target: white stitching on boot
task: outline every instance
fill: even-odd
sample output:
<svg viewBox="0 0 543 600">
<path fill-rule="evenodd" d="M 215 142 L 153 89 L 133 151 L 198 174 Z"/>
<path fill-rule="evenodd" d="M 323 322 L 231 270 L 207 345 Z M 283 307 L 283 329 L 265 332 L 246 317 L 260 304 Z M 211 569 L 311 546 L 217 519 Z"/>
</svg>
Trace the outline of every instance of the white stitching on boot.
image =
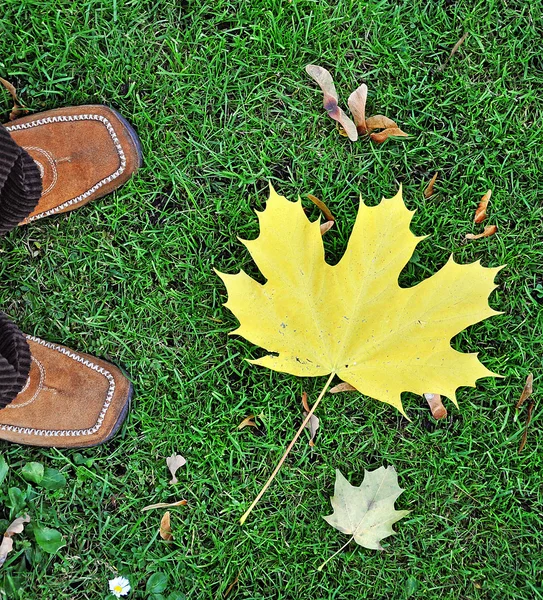
<svg viewBox="0 0 543 600">
<path fill-rule="evenodd" d="M 42 363 L 32 356 L 31 360 L 38 366 L 40 374 L 40 380 L 37 389 L 31 398 L 27 401 L 21 404 L 14 405 L 13 403 L 9 404 L 5 408 L 13 409 L 17 409 L 22 408 L 30 404 L 35 401 L 39 394 L 44 388 L 44 384 L 46 373 L 45 367 L 42 364 Z M 30 384 L 30 375 L 26 382 L 24 387 L 19 394 L 24 393 L 28 388 Z"/>
<path fill-rule="evenodd" d="M 22 434 L 41 436 L 71 437 L 91 435 L 97 432 L 101 427 L 108 409 L 111 403 L 115 390 L 116 385 L 114 377 L 108 370 L 65 348 L 40 339 L 36 337 L 27 335 L 26 338 L 45 347 L 56 351 L 102 375 L 108 380 L 109 388 L 102 409 L 94 426 L 90 428 L 81 430 L 49 430 L 19 427 L 12 425 L 0 424 L 0 431 L 7 431 Z"/>
<path fill-rule="evenodd" d="M 92 114 L 81 114 L 79 115 L 52 116 L 26 123 L 5 126 L 8 131 L 15 131 L 27 129 L 41 125 L 59 122 L 68 122 L 90 120 L 98 120 L 104 124 L 117 150 L 121 164 L 117 170 L 112 174 L 100 181 L 84 193 L 53 208 L 28 218 L 27 223 L 40 218 L 52 215 L 68 207 L 81 202 L 97 191 L 106 184 L 118 178 L 124 171 L 126 167 L 126 158 L 124 151 L 112 125 L 108 119 L 100 115 Z"/>
<path fill-rule="evenodd" d="M 52 181 L 46 189 L 42 191 L 42 197 L 49 193 L 54 187 L 58 179 L 58 171 L 54 160 L 51 154 L 43 149 L 39 147 L 35 146 L 24 146 L 23 149 L 27 151 L 32 150 L 36 151 L 43 155 L 46 159 L 53 173 L 53 177 Z M 40 171 L 40 175 L 43 180 L 45 169 L 42 164 L 37 159 L 33 159 Z"/>
</svg>

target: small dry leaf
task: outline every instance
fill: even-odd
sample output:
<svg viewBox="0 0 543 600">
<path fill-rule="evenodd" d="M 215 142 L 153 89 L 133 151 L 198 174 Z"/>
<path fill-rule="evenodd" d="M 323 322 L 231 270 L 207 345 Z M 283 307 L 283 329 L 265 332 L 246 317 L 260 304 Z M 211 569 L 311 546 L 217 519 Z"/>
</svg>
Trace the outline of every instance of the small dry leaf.
<svg viewBox="0 0 543 600">
<path fill-rule="evenodd" d="M 176 473 L 179 468 L 186 464 L 186 460 L 183 456 L 174 454 L 167 458 L 166 461 L 169 470 L 172 476 L 172 478 L 169 483 L 172 484 L 176 484 L 178 481 L 176 477 Z"/>
<path fill-rule="evenodd" d="M 323 235 L 333 227 L 334 223 L 334 221 L 325 221 L 327 222 L 321 224 L 320 226 L 320 230 L 322 236 Z"/>
<path fill-rule="evenodd" d="M 437 394 L 425 393 L 424 396 L 430 408 L 433 417 L 437 420 L 447 417 L 447 411 L 442 402 L 441 395 Z"/>
<path fill-rule="evenodd" d="M 160 527 L 159 531 L 160 537 L 164 540 L 169 542 L 169 541 L 173 540 L 173 536 L 171 530 L 170 513 L 168 510 L 163 516 L 160 523 Z"/>
<path fill-rule="evenodd" d="M 430 198 L 434 193 L 434 186 L 438 176 L 438 172 L 437 171 L 431 179 L 423 193 L 424 197 L 426 198 Z"/>
<path fill-rule="evenodd" d="M 491 190 L 488 190 L 482 197 L 475 214 L 474 222 L 478 224 L 485 220 L 487 216 L 486 210 L 491 196 Z"/>
<path fill-rule="evenodd" d="M 526 445 L 528 432 L 528 428 L 531 421 L 533 409 L 535 405 L 534 399 L 530 399 L 528 406 L 527 416 L 526 419 L 525 426 L 518 452 L 520 454 Z"/>
<path fill-rule="evenodd" d="M 241 570 L 240 570 L 237 575 L 233 582 L 230 584 L 226 590 L 223 595 L 223 598 L 225 598 L 229 595 L 236 584 L 238 584 L 239 580 L 239 577 L 241 573 Z"/>
<path fill-rule="evenodd" d="M 333 394 L 343 392 L 357 391 L 357 389 L 350 384 L 345 382 L 341 382 L 343 383 L 338 384 L 330 389 L 328 392 Z"/>
<path fill-rule="evenodd" d="M 335 221 L 335 218 L 325 203 L 315 196 L 311 194 L 307 194 L 308 199 L 310 199 L 321 211 L 325 217 L 327 221 Z"/>
<path fill-rule="evenodd" d="M 5 532 L 0 545 L 0 568 L 7 559 L 7 555 L 12 551 L 13 545 L 12 535 L 23 533 L 25 523 L 31 522 L 28 513 L 24 517 L 20 517 L 16 519 L 10 524 Z"/>
<path fill-rule="evenodd" d="M 246 427 L 256 427 L 256 424 L 254 420 L 255 416 L 256 415 L 250 415 L 244 419 L 238 426 L 238 430 L 240 430 Z"/>
<path fill-rule="evenodd" d="M 354 122 L 357 128 L 358 134 L 368 134 L 365 116 L 365 109 L 367 98 L 368 89 L 366 84 L 362 84 L 348 97 L 348 106 L 354 118 Z"/>
<path fill-rule="evenodd" d="M 370 117 L 366 120 L 366 124 L 367 132 L 370 133 L 375 130 L 379 129 L 398 128 L 397 124 L 394 121 L 383 115 L 377 115 Z"/>
<path fill-rule="evenodd" d="M 323 105 L 330 117 L 338 122 L 343 128 L 351 141 L 355 141 L 359 138 L 356 126 L 353 122 L 338 105 L 338 97 L 331 74 L 325 68 L 315 65 L 306 65 L 306 72 L 319 86 L 323 93 Z"/>
<path fill-rule="evenodd" d="M 530 373 L 527 378 L 521 395 L 516 405 L 517 411 L 527 399 L 532 395 L 533 391 L 533 375 L 534 374 Z"/>
<path fill-rule="evenodd" d="M 141 509 L 142 512 L 148 511 L 153 509 L 166 508 L 174 507 L 179 506 L 185 506 L 189 503 L 185 499 L 171 503 L 158 503 L 150 505 L 147 506 Z"/>
<path fill-rule="evenodd" d="M 320 422 L 318 418 L 313 414 L 312 414 L 307 424 L 306 423 L 306 427 L 310 432 L 310 437 L 309 444 L 312 448 L 315 445 L 314 440 L 316 433 L 320 426 Z M 302 396 L 302 403 L 304 410 L 304 419 L 308 414 L 310 412 L 310 408 L 307 401 L 307 393 L 303 391 Z"/>
<path fill-rule="evenodd" d="M 452 57 L 458 50 L 468 36 L 468 32 L 465 32 L 463 35 L 454 46 L 451 51 L 449 55 L 445 61 L 438 69 L 438 71 L 442 71 L 446 66 Z"/>
<path fill-rule="evenodd" d="M 484 231 L 481 233 L 476 235 L 474 234 L 466 234 L 465 239 L 468 240 L 474 240 L 491 236 L 497 232 L 497 226 L 495 225 L 488 225 L 490 226 L 485 226 Z"/>
<path fill-rule="evenodd" d="M 4 79 L 0 77 L 0 82 L 7 90 L 10 94 L 12 98 L 13 102 L 13 106 L 9 116 L 9 120 L 11 121 L 15 119 L 21 115 L 26 113 L 29 111 L 20 106 L 19 101 L 17 94 L 16 89 L 11 83 Z"/>
<path fill-rule="evenodd" d="M 408 137 L 408 134 L 403 131 L 397 127 L 391 127 L 381 131 L 377 133 L 371 133 L 370 137 L 374 142 L 378 143 L 382 143 L 390 137 Z"/>
</svg>

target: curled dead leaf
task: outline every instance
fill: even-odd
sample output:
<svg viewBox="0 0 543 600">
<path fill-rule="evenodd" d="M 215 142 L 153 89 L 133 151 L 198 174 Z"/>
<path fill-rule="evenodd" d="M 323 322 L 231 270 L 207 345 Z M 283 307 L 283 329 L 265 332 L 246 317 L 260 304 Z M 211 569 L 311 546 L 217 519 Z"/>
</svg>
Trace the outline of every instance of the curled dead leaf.
<svg viewBox="0 0 543 600">
<path fill-rule="evenodd" d="M 170 472 L 172 476 L 172 478 L 169 483 L 172 484 L 176 484 L 178 481 L 176 477 L 176 473 L 180 467 L 186 464 L 186 460 L 183 456 L 174 454 L 169 457 L 166 460 L 167 465 Z"/>
<path fill-rule="evenodd" d="M 153 509 L 166 508 L 180 506 L 186 506 L 188 503 L 186 499 L 170 503 L 158 503 L 146 506 L 140 510 L 143 512 L 148 511 Z"/>
<path fill-rule="evenodd" d="M 13 550 L 13 543 L 12 536 L 23 532 L 25 524 L 30 522 L 30 518 L 28 514 L 24 514 L 26 516 L 17 518 L 9 525 L 2 538 L 2 542 L 0 544 L 0 568 L 7 559 L 7 555 Z"/>
<path fill-rule="evenodd" d="M 328 393 L 336 394 L 334 393 L 357 391 L 355 387 L 354 387 L 350 384 L 345 382 L 341 382 L 343 383 L 338 384 L 330 389 Z"/>
<path fill-rule="evenodd" d="M 170 512 L 168 510 L 163 516 L 160 523 L 159 533 L 161 538 L 166 541 L 172 541 L 173 539 L 171 528 Z"/>
<path fill-rule="evenodd" d="M 530 424 L 535 403 L 533 399 L 530 399 L 528 406 L 527 417 L 526 416 L 525 426 L 522 438 L 519 446 L 518 453 L 520 454 L 526 445 L 528 433 L 528 428 Z"/>
<path fill-rule="evenodd" d="M 348 97 L 348 105 L 350 110 L 353 115 L 356 127 L 359 134 L 368 134 L 365 116 L 365 111 L 368 89 L 366 84 L 362 84 Z"/>
<path fill-rule="evenodd" d="M 527 377 L 522 393 L 517 403 L 515 408 L 518 410 L 527 399 L 532 395 L 533 391 L 533 375 L 531 372 Z"/>
<path fill-rule="evenodd" d="M 321 200 L 315 196 L 311 194 L 307 194 L 308 199 L 310 199 L 321 211 L 325 217 L 327 221 L 335 221 L 335 218 L 325 203 Z"/>
<path fill-rule="evenodd" d="M 13 101 L 13 106 L 9 116 L 9 120 L 11 121 L 17 118 L 22 114 L 28 113 L 28 110 L 21 107 L 17 94 L 15 86 L 6 80 L 0 77 L 0 82 L 7 90 L 11 96 Z"/>
<path fill-rule="evenodd" d="M 433 417 L 437 420 L 444 419 L 447 415 L 447 411 L 442 402 L 441 395 L 429 393 L 425 393 L 424 396 L 430 408 Z"/>
<path fill-rule="evenodd" d="M 315 445 L 314 440 L 316 433 L 320 426 L 320 422 L 318 418 L 313 413 L 305 427 L 310 431 L 310 437 L 309 444 L 312 448 Z M 308 404 L 307 399 L 307 393 L 303 391 L 302 396 L 302 403 L 304 410 L 304 419 L 309 414 L 311 410 Z"/>
<path fill-rule="evenodd" d="M 319 86 L 323 93 L 323 105 L 329 116 L 340 124 L 343 128 L 351 141 L 356 141 L 358 138 L 357 128 L 353 122 L 338 105 L 338 97 L 331 74 L 325 68 L 315 65 L 306 65 L 306 72 Z"/>
<path fill-rule="evenodd" d="M 482 197 L 477 208 L 474 219 L 474 222 L 478 224 L 485 220 L 487 216 L 486 210 L 492 193 L 489 189 Z"/>
<path fill-rule="evenodd" d="M 255 415 L 250 415 L 244 419 L 243 420 L 238 426 L 238 430 L 240 430 L 246 427 L 256 427 L 256 422 L 254 421 Z"/>
<path fill-rule="evenodd" d="M 482 233 L 478 234 L 469 234 L 471 233 L 466 234 L 465 239 L 468 240 L 474 240 L 491 236 L 497 232 L 497 226 L 495 225 L 488 225 L 490 226 L 485 226 L 484 230 Z"/>
<path fill-rule="evenodd" d="M 376 115 L 366 119 L 366 124 L 367 132 L 370 133 L 375 130 L 379 129 L 398 128 L 396 122 L 383 115 Z"/>
<path fill-rule="evenodd" d="M 423 193 L 423 194 L 425 198 L 430 198 L 434 193 L 434 186 L 438 176 L 438 172 L 436 172 L 429 182 L 426 188 Z"/>
<path fill-rule="evenodd" d="M 390 137 L 408 137 L 408 134 L 407 134 L 397 127 L 392 127 L 383 130 L 377 133 L 371 133 L 370 137 L 374 142 L 378 143 L 382 143 Z"/>
<path fill-rule="evenodd" d="M 320 226 L 320 230 L 322 236 L 323 235 L 333 227 L 334 223 L 334 221 L 325 221 L 327 222 L 321 224 Z"/>
</svg>

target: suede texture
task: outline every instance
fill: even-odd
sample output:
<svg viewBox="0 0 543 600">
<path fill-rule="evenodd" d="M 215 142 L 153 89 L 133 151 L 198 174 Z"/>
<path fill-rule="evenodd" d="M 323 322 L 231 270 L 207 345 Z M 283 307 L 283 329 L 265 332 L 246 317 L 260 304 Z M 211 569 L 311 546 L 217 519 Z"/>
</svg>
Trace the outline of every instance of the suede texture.
<svg viewBox="0 0 543 600">
<path fill-rule="evenodd" d="M 28 338 L 32 361 L 28 379 L 24 387 L 11 404 L 0 410 L 0 439 L 25 445 L 66 448 L 74 448 L 98 445 L 108 440 L 120 426 L 127 412 L 132 393 L 132 385 L 117 367 L 107 362 L 82 353 L 77 353 L 62 346 L 45 342 L 36 338 Z"/>
<path fill-rule="evenodd" d="M 101 105 L 85 105 L 51 110 L 20 118 L 4 126 L 16 143 L 28 152 L 39 168 L 42 180 L 42 195 L 35 209 L 21 224 L 27 223 L 36 219 L 73 210 L 116 189 L 128 180 L 140 166 L 141 155 L 136 134 L 112 109 Z"/>
</svg>

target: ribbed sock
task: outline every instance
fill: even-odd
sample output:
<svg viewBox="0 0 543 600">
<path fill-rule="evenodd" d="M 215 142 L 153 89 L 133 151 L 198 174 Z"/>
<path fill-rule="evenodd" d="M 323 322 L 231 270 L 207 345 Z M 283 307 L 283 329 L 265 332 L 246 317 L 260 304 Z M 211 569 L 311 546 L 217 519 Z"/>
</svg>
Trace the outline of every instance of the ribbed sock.
<svg viewBox="0 0 543 600">
<path fill-rule="evenodd" d="M 0 124 L 0 235 L 5 234 L 15 227 L 33 211 L 41 197 L 42 185 L 40 173 L 38 168 L 28 153 L 13 140 L 7 130 Z"/>
<path fill-rule="evenodd" d="M 29 347 L 25 337 L 22 333 L 16 326 L 5 314 L 0 312 L 0 409 L 8 405 L 18 394 L 23 388 L 27 380 L 31 364 L 31 355 Z"/>
</svg>

